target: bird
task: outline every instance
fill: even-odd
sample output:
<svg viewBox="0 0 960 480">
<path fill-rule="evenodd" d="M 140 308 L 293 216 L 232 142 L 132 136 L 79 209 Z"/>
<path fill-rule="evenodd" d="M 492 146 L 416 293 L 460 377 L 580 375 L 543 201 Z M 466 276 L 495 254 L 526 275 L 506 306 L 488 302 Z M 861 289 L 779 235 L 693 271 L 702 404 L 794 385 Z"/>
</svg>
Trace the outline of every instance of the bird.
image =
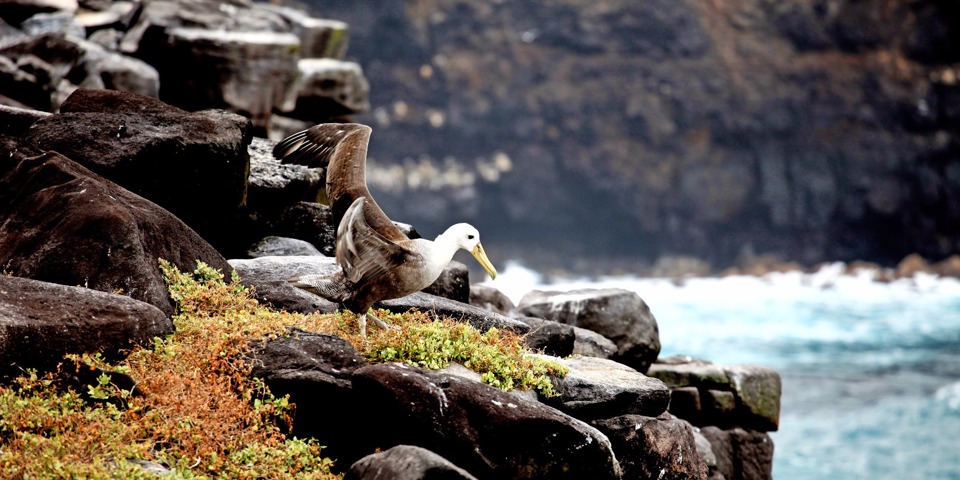
<svg viewBox="0 0 960 480">
<path fill-rule="evenodd" d="M 289 284 L 338 303 L 358 316 L 358 325 L 361 336 L 366 337 L 366 322 L 369 317 L 380 328 L 395 329 L 372 314 L 369 309 L 377 302 L 402 297 L 419 291 L 434 283 L 459 249 L 467 250 L 493 279 L 497 277 L 497 271 L 485 253 L 478 230 L 467 223 L 454 224 L 434 239 L 409 238 L 391 221 L 374 200 L 367 187 L 365 177 L 366 154 L 372 129 L 368 126 L 354 123 L 324 123 L 293 134 L 278 142 L 272 153 L 284 163 L 295 163 L 326 169 L 326 188 L 336 232 L 335 257 L 339 270 L 328 275 L 305 274 L 288 279 Z"/>
</svg>

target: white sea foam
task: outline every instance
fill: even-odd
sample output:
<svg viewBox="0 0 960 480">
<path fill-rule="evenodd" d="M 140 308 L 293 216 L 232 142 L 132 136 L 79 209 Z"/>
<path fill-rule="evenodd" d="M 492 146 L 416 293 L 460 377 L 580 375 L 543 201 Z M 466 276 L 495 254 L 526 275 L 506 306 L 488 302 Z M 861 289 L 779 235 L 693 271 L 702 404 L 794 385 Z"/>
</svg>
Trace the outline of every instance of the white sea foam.
<svg viewBox="0 0 960 480">
<path fill-rule="evenodd" d="M 935 399 L 940 402 L 952 411 L 960 412 L 960 381 L 944 386 L 938 389 L 935 394 Z"/>
<path fill-rule="evenodd" d="M 878 339 L 903 340 L 902 336 L 925 337 L 937 335 L 945 328 L 954 329 L 960 319 L 945 319 L 935 313 L 951 302 L 960 307 L 960 280 L 923 274 L 886 283 L 876 281 L 874 272 L 863 270 L 847 275 L 843 264 L 833 264 L 813 273 L 792 272 L 772 273 L 762 277 L 734 276 L 719 278 L 689 278 L 679 282 L 662 278 L 614 277 L 561 279 L 548 284 L 542 276 L 516 262 L 507 262 L 506 267 L 496 280 L 485 283 L 501 290 L 516 303 L 528 292 L 535 289 L 566 291 L 587 288 L 622 288 L 636 292 L 646 301 L 657 319 L 665 352 L 700 355 L 717 354 L 734 361 L 749 361 L 749 352 L 714 352 L 716 341 L 726 338 L 734 342 L 725 345 L 758 344 L 811 341 L 852 343 L 863 341 L 874 342 Z M 889 359 L 897 361 L 896 352 L 891 350 Z"/>
</svg>

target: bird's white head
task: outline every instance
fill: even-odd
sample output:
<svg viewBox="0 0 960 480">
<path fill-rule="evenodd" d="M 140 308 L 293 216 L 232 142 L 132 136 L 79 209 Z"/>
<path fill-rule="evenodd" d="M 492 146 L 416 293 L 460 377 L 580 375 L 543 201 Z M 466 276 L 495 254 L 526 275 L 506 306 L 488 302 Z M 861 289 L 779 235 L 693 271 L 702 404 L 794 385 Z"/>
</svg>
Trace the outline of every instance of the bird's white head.
<svg viewBox="0 0 960 480">
<path fill-rule="evenodd" d="M 454 244 L 458 247 L 468 251 L 472 254 L 492 278 L 496 278 L 497 274 L 496 270 L 486 255 L 480 241 L 479 231 L 474 227 L 466 223 L 458 223 L 448 228 L 441 236 Z"/>
</svg>

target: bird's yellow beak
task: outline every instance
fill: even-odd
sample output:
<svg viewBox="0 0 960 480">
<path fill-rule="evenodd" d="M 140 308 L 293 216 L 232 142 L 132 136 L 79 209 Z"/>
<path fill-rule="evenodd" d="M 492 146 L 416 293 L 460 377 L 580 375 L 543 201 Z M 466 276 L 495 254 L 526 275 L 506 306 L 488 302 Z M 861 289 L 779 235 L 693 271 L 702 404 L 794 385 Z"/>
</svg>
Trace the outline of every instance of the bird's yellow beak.
<svg viewBox="0 0 960 480">
<path fill-rule="evenodd" d="M 497 275 L 497 271 L 496 270 L 488 258 L 481 244 L 479 242 L 470 252 L 493 279 L 495 279 Z"/>
</svg>

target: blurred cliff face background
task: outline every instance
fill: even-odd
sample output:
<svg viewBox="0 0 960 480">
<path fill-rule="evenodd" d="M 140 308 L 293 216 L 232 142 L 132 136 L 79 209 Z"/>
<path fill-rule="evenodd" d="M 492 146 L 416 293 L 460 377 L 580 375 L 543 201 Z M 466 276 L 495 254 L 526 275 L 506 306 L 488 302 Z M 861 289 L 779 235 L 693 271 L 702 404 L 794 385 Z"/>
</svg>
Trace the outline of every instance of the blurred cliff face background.
<svg viewBox="0 0 960 480">
<path fill-rule="evenodd" d="M 891 265 L 914 251 L 933 261 L 960 252 L 960 6 L 952 0 L 581 0 L 551 1 L 424 0 L 361 2 L 317 0 L 299 3 L 321 17 L 343 20 L 350 25 L 349 59 L 360 62 L 370 83 L 370 112 L 352 117 L 374 127 L 369 156 L 378 173 L 370 177 L 371 188 L 388 214 L 433 235 L 453 219 L 477 224 L 494 251 L 516 247 L 531 259 L 548 251 L 562 257 L 628 257 L 651 263 L 666 256 L 693 256 L 720 268 L 760 255 L 810 265 L 825 261 L 862 259 Z"/>
</svg>

